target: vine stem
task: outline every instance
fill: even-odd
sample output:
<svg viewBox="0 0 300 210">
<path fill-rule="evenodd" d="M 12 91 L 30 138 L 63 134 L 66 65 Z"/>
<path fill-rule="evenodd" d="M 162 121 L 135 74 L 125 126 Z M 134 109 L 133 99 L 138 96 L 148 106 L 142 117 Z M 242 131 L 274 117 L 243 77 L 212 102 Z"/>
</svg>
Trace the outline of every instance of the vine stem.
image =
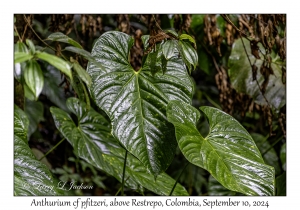
<svg viewBox="0 0 300 210">
<path fill-rule="evenodd" d="M 186 163 L 186 164 L 177 178 L 175 183 L 169 195 L 170 196 L 171 196 L 177 184 L 179 179 L 188 165 L 189 165 L 189 162 Z"/>
<path fill-rule="evenodd" d="M 49 45 L 42 39 L 41 39 L 32 27 L 27 19 L 25 15 L 24 16 L 24 20 L 25 20 L 27 24 L 35 35 L 36 35 L 38 39 L 42 42 L 48 47 L 54 51 L 57 51 Z"/>
<path fill-rule="evenodd" d="M 19 41 L 23 42 L 22 41 L 22 40 L 17 29 L 15 25 L 14 24 L 14 29 L 16 32 L 19 38 Z"/>
<path fill-rule="evenodd" d="M 124 164 L 123 168 L 122 183 L 121 191 L 121 195 L 124 196 L 124 189 L 125 177 L 125 173 L 126 169 L 125 171 L 126 167 L 127 157 L 128 152 L 126 149 L 125 156 Z"/>
<path fill-rule="evenodd" d="M 57 147 L 66 139 L 64 138 L 60 141 L 52 148 L 42 157 L 38 160 L 40 161 L 50 153 Z"/>
</svg>

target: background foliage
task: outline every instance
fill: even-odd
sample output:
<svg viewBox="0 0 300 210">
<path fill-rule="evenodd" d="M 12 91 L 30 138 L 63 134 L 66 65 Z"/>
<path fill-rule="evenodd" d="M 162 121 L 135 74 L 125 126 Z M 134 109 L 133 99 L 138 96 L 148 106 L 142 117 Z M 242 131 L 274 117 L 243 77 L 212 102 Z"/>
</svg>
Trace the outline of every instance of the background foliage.
<svg viewBox="0 0 300 210">
<path fill-rule="evenodd" d="M 34 154 L 39 157 L 51 150 L 44 160 L 47 166 L 54 176 L 53 182 L 60 180 L 82 182 L 95 186 L 93 190 L 76 190 L 75 195 L 114 195 L 119 193 L 120 183 L 117 179 L 93 167 L 87 159 L 81 159 L 80 151 L 75 151 L 68 141 L 60 141 L 64 138 L 57 129 L 50 111 L 51 106 L 59 107 L 76 120 L 76 114 L 71 112 L 67 105 L 67 98 L 75 97 L 85 101 L 86 87 L 91 82 L 84 75 L 89 59 L 79 56 L 77 47 L 81 46 L 84 50 L 91 52 L 97 38 L 105 32 L 113 30 L 124 32 L 134 38 L 130 52 L 130 64 L 137 71 L 143 64 L 144 45 L 141 36 L 147 34 L 153 35 L 159 32 L 158 24 L 163 30 L 172 29 L 179 34 L 189 34 L 196 41 L 190 45 L 195 45 L 198 56 L 198 64 L 189 66 L 190 70 L 196 67 L 191 73 L 195 87 L 195 92 L 192 103 L 195 107 L 204 106 L 210 106 L 218 108 L 233 116 L 244 126 L 254 139 L 266 163 L 274 167 L 276 176 L 276 195 L 285 195 L 286 159 L 286 45 L 286 16 L 280 14 L 260 15 L 254 14 L 240 15 L 188 14 L 180 15 L 120 14 L 116 15 L 78 14 L 29 15 L 17 14 L 14 21 L 15 37 L 15 51 L 19 52 L 15 58 L 21 62 L 30 58 L 27 54 L 21 53 L 27 50 L 34 54 L 38 50 L 43 50 L 49 54 L 60 58 L 71 57 L 70 62 L 75 65 L 77 74 L 72 73 L 69 66 L 59 62 L 50 63 L 54 56 L 50 58 L 41 53 L 37 54 L 39 61 L 31 61 L 29 70 L 24 77 L 27 84 L 32 84 L 31 78 L 44 76 L 42 82 L 31 86 L 23 86 L 18 69 L 22 68 L 23 62 L 14 72 L 15 103 L 20 109 L 24 110 L 28 118 L 28 131 L 22 136 L 15 137 L 15 145 L 22 142 L 26 136 L 29 146 Z M 236 195 L 235 192 L 227 190 L 212 178 L 207 171 L 189 164 L 180 177 L 179 183 L 187 189 L 189 195 Z M 178 149 L 166 173 L 176 179 L 187 161 Z M 203 137 L 209 133 L 209 125 L 202 115 L 196 126 Z M 128 195 L 154 195 L 149 191 L 142 192 L 127 188 L 124 193 Z M 105 115 L 91 99 L 90 104 L 96 111 Z M 73 84 L 66 78 L 73 77 Z M 60 142 L 59 146 L 52 150 L 51 149 Z M 57 34 L 48 37 L 55 32 L 62 32 Z"/>
</svg>

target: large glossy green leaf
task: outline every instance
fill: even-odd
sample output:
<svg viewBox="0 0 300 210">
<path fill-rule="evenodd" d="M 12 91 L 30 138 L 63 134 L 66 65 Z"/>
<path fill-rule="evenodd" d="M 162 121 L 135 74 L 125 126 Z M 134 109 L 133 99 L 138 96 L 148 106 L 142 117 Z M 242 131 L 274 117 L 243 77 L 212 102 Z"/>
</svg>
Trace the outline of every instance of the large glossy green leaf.
<svg viewBox="0 0 300 210">
<path fill-rule="evenodd" d="M 182 152 L 190 162 L 209 171 L 213 177 L 219 181 L 223 186 L 233 191 L 240 192 L 247 195 L 274 195 L 275 175 L 274 168 L 265 164 L 261 155 L 253 140 L 247 131 L 233 118 L 229 115 L 215 108 L 209 107 L 200 107 L 209 121 L 210 130 L 207 136 L 203 138 L 197 129 L 196 124 L 200 117 L 199 111 L 193 107 L 180 101 L 171 101 L 168 106 L 167 114 L 169 122 L 172 122 L 176 130 L 176 138 Z"/>
<path fill-rule="evenodd" d="M 55 67 L 64 73 L 70 78 L 72 79 L 71 68 L 71 67 L 67 62 L 60 58 L 54 55 L 49 54 L 44 52 L 37 52 L 36 55 L 39 58 L 47 62 Z"/>
<path fill-rule="evenodd" d="M 46 166 L 42 163 L 37 160 L 28 145 L 27 140 L 27 136 L 28 120 L 25 113 L 15 105 L 14 108 L 14 172 L 14 195 L 25 195 L 29 196 L 38 195 L 59 195 L 57 188 L 57 186 L 54 181 L 50 172 Z"/>
<path fill-rule="evenodd" d="M 31 60 L 27 62 L 25 72 L 24 70 L 24 75 L 25 81 L 31 92 L 34 94 L 35 100 L 37 100 L 39 96 L 42 91 L 44 84 L 44 77 L 41 69 L 39 64 L 35 60 Z"/>
<path fill-rule="evenodd" d="M 82 46 L 77 42 L 71 38 L 60 32 L 56 32 L 51 34 L 50 34 L 47 39 L 49 40 L 61 42 L 67 43 L 72 45 L 78 48 L 82 49 Z"/>
<path fill-rule="evenodd" d="M 59 130 L 71 144 L 78 155 L 89 163 L 115 177 L 120 181 L 122 180 L 122 172 L 124 163 L 125 151 L 112 136 L 110 126 L 105 118 L 91 108 L 87 111 L 86 104 L 75 98 L 69 98 L 67 101 L 67 105 L 70 111 L 76 115 L 78 120 L 76 124 L 68 114 L 62 110 L 51 106 L 51 111 L 56 125 Z M 128 154 L 125 175 L 126 185 L 132 189 L 141 190 L 142 186 L 160 195 L 168 195 L 176 181 L 163 172 L 157 176 L 156 181 L 154 176 L 150 174 L 140 161 L 130 154 Z M 177 184 L 173 195 L 188 195 L 185 189 L 179 184 Z"/>
<path fill-rule="evenodd" d="M 233 45 L 230 57 L 228 62 L 229 68 L 228 72 L 232 85 L 238 92 L 245 93 L 249 95 L 254 98 L 255 102 L 261 105 L 266 105 L 267 103 L 260 90 L 260 88 L 257 84 L 253 79 L 252 69 L 243 46 L 241 39 L 237 39 Z M 266 88 L 265 96 L 269 103 L 273 108 L 279 109 L 286 104 L 286 86 L 282 82 L 282 64 L 272 62 L 271 64 L 274 74 L 269 75 L 269 80 L 268 84 Z M 264 79 L 259 70 L 263 62 L 261 59 L 257 59 L 251 54 L 251 50 L 249 41 L 244 38 L 243 39 L 247 53 L 252 65 L 256 59 L 255 65 L 258 68 L 256 77 L 261 87 Z M 263 51 L 262 46 L 259 50 Z M 259 57 L 263 58 L 262 53 Z"/>
<path fill-rule="evenodd" d="M 107 32 L 100 37 L 96 42 L 92 51 L 92 55 L 96 60 L 104 66 L 104 70 L 99 69 L 95 64 L 89 63 L 87 70 L 92 78 L 92 84 L 90 88 L 91 94 L 97 105 L 107 113 L 112 122 L 112 133 L 130 153 L 137 157 L 149 170 L 153 174 L 157 175 L 166 169 L 172 161 L 177 144 L 175 139 L 173 126 L 166 120 L 166 107 L 169 100 L 180 100 L 190 104 L 193 92 L 193 84 L 187 73 L 183 61 L 178 56 L 178 52 L 166 63 L 166 73 L 158 72 L 153 77 L 147 61 L 137 73 L 131 66 L 128 60 L 128 55 L 134 40 L 129 35 L 119 32 Z"/>
</svg>

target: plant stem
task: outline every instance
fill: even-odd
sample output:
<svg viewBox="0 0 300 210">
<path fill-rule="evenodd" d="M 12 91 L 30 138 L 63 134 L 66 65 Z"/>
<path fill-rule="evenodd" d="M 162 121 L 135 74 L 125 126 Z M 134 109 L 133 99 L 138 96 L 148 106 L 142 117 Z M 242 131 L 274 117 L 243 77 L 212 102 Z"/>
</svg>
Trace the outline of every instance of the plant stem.
<svg viewBox="0 0 300 210">
<path fill-rule="evenodd" d="M 50 153 L 57 147 L 66 139 L 64 138 L 59 142 L 44 155 L 44 156 L 39 159 L 39 161 L 40 161 Z"/>
<path fill-rule="evenodd" d="M 128 151 L 126 149 L 125 156 L 124 164 L 123 168 L 122 183 L 121 191 L 121 195 L 124 196 L 124 186 L 125 180 L 124 182 L 125 178 L 125 173 L 126 169 L 125 171 L 126 167 L 127 155 Z"/>
<path fill-rule="evenodd" d="M 186 163 L 186 164 L 177 178 L 175 183 L 169 195 L 170 196 L 171 196 L 177 184 L 179 179 L 181 176 L 183 172 L 189 164 L 189 162 Z"/>
</svg>

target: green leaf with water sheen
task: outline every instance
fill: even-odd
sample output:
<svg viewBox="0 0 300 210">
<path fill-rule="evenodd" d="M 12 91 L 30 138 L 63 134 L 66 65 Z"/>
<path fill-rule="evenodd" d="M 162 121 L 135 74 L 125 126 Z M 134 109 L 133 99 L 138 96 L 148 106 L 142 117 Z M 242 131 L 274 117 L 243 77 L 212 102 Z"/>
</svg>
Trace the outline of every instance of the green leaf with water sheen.
<svg viewBox="0 0 300 210">
<path fill-rule="evenodd" d="M 243 37 L 243 42 L 244 42 L 247 53 L 251 62 L 251 65 L 250 64 L 248 59 L 244 48 L 241 39 L 236 40 L 232 48 L 231 54 L 229 58 L 228 64 L 229 68 L 228 72 L 232 86 L 239 92 L 247 94 L 254 98 L 255 102 L 261 105 L 267 105 L 266 98 L 271 106 L 277 109 L 279 109 L 286 104 L 286 85 L 282 83 L 282 64 L 275 62 L 270 63 L 274 73 L 274 74 L 269 75 L 269 79 L 265 94 L 264 93 L 265 99 L 260 90 L 264 79 L 259 70 L 264 60 L 256 59 L 251 53 L 250 42 Z M 260 87 L 257 84 L 255 80 L 253 81 L 252 69 L 251 66 L 254 63 L 254 61 L 257 68 L 257 73 L 256 77 Z M 264 50 L 261 46 L 260 50 L 263 51 Z M 263 58 L 262 53 L 259 57 Z"/>
<path fill-rule="evenodd" d="M 60 109 L 53 107 L 50 110 L 54 119 L 54 121 L 58 129 L 73 147 L 76 154 L 87 162 L 113 176 L 120 181 L 122 180 L 122 172 L 124 163 L 125 149 L 121 147 L 118 141 L 114 139 L 111 133 L 110 123 L 101 115 L 91 108 L 88 111 L 85 103 L 75 98 L 69 98 L 67 101 L 67 105 L 70 111 L 76 115 L 78 121 L 75 123 L 67 113 Z M 141 186 L 142 186 L 160 195 L 168 195 L 176 181 L 164 173 L 159 174 L 156 179 L 153 175 L 151 175 L 139 160 L 130 154 L 128 154 L 127 159 L 125 178 L 125 185 L 136 190 L 142 190 Z M 188 195 L 185 189 L 178 183 L 173 195 Z"/>
<path fill-rule="evenodd" d="M 168 60 L 175 55 L 174 54 L 174 53 L 177 46 L 177 40 L 167 40 L 167 41 L 163 43 L 161 47 L 162 47 L 162 52 L 166 59 L 167 60 Z"/>
<path fill-rule="evenodd" d="M 157 175 L 166 170 L 170 163 L 172 162 L 177 145 L 174 133 L 174 127 L 166 120 L 166 106 L 170 100 L 180 100 L 190 104 L 193 92 L 193 84 L 187 72 L 182 59 L 178 58 L 178 53 L 167 61 L 166 73 L 159 72 L 152 76 L 151 69 L 146 61 L 142 68 L 137 72 L 132 68 L 128 60 L 128 55 L 131 47 L 133 46 L 134 40 L 131 36 L 120 32 L 107 32 L 100 37 L 96 42 L 92 51 L 92 55 L 97 61 L 103 65 L 105 69 L 102 70 L 92 63 L 88 64 L 87 71 L 91 76 L 92 80 L 92 84 L 90 88 L 91 95 L 97 105 L 107 113 L 112 122 L 112 133 L 130 153 L 137 157 L 149 170 L 153 174 Z"/>
<path fill-rule="evenodd" d="M 57 56 L 42 52 L 37 52 L 36 55 L 39 58 L 47 62 L 55 67 L 64 73 L 70 78 L 72 79 L 71 68 L 71 67 L 67 62 L 62 59 L 58 57 Z"/>
<path fill-rule="evenodd" d="M 202 107 L 200 108 L 207 118 L 210 126 L 210 131 L 204 139 L 195 126 L 200 117 L 199 111 L 195 108 L 189 105 L 179 101 L 170 101 L 167 112 L 168 119 L 175 127 L 176 133 L 176 137 L 179 147 L 186 158 L 192 163 L 210 172 L 212 176 L 216 179 L 225 187 L 233 191 L 240 192 L 247 195 L 274 195 L 275 174 L 274 168 L 265 164 L 259 151 L 250 135 L 234 118 L 218 109 L 210 107 Z"/>
<path fill-rule="evenodd" d="M 50 34 L 47 39 L 49 40 L 61 42 L 67 43 L 72 45 L 76 47 L 77 48 L 83 49 L 82 48 L 82 46 L 77 42 L 71 38 L 60 32 L 56 32 L 51 34 Z"/>
<path fill-rule="evenodd" d="M 41 69 L 39 64 L 35 60 L 31 60 L 27 62 L 25 72 L 24 70 L 24 75 L 25 81 L 28 87 L 33 94 L 34 94 L 35 100 L 37 100 L 39 96 L 42 91 L 44 84 L 44 78 L 43 73 Z"/>
<path fill-rule="evenodd" d="M 39 196 L 52 195 L 59 195 L 57 190 L 56 185 L 50 172 L 46 166 L 42 163 L 37 160 L 29 147 L 27 142 L 27 138 L 28 120 L 26 114 L 19 108 L 15 104 L 14 109 L 14 195 L 18 196 L 23 195 L 30 196 L 41 195 Z"/>
<path fill-rule="evenodd" d="M 182 57 L 185 63 L 188 67 L 190 74 L 193 69 L 194 71 L 198 62 L 198 55 L 196 51 L 191 45 L 190 43 L 183 41 L 179 41 L 179 48 L 180 54 Z"/>
</svg>

